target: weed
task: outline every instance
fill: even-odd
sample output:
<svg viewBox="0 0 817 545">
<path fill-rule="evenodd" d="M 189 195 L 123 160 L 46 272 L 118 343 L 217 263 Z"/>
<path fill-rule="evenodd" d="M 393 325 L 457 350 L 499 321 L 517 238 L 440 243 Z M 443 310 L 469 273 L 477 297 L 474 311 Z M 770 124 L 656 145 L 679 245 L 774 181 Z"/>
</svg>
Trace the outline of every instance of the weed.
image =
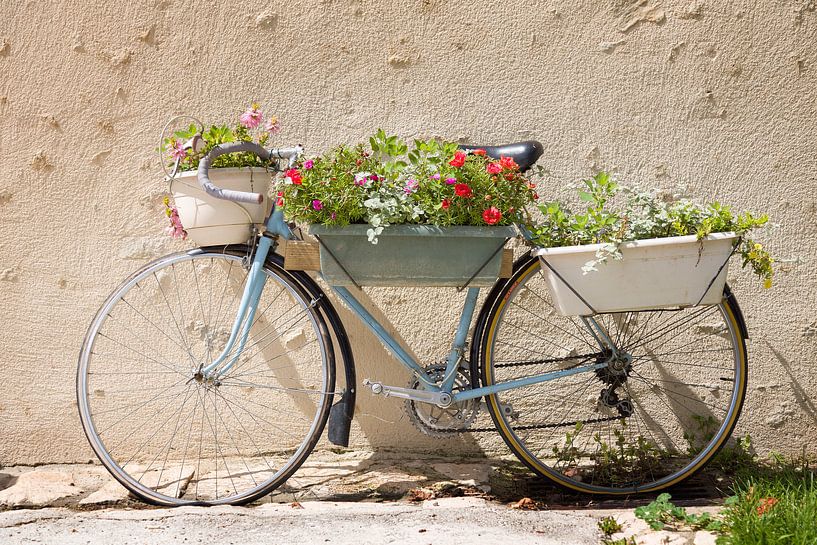
<svg viewBox="0 0 817 545">
<path fill-rule="evenodd" d="M 682 507 L 676 506 L 670 501 L 671 497 L 669 493 L 662 493 L 652 502 L 646 506 L 635 508 L 635 515 L 643 520 L 654 530 L 661 530 L 667 527 L 674 529 L 685 527 L 695 530 L 704 530 L 717 532 L 722 530 L 723 522 L 708 513 L 697 514 L 690 514 Z"/>
<path fill-rule="evenodd" d="M 612 516 L 602 518 L 598 523 L 598 527 L 606 537 L 612 536 L 612 535 L 621 531 L 622 527 L 620 523 Z"/>
</svg>

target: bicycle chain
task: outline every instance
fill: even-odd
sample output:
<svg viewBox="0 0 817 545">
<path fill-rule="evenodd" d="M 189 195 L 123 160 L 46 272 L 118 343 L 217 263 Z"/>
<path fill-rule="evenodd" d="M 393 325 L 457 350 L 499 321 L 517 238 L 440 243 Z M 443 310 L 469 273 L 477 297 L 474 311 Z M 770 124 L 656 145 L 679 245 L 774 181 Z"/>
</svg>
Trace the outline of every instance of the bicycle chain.
<svg viewBox="0 0 817 545">
<path fill-rule="evenodd" d="M 571 369 L 601 356 L 601 353 L 594 353 L 592 354 L 587 354 L 574 356 L 570 356 L 562 358 L 554 358 L 531 361 L 514 362 L 498 364 L 494 365 L 494 368 L 518 367 L 522 366 L 564 362 L 568 360 L 582 359 L 577 363 L 569 367 L 565 367 L 564 370 Z"/>
<path fill-rule="evenodd" d="M 607 417 L 578 421 L 567 422 L 556 424 L 539 424 L 514 427 L 513 430 L 525 431 L 535 429 L 543 429 L 574 426 L 580 423 L 584 425 L 611 421 L 620 420 L 621 416 L 616 416 L 614 417 Z M 461 430 L 440 430 L 440 433 L 452 434 L 461 433 L 471 433 L 494 432 L 499 431 L 494 427 L 489 428 L 469 428 Z"/>
</svg>

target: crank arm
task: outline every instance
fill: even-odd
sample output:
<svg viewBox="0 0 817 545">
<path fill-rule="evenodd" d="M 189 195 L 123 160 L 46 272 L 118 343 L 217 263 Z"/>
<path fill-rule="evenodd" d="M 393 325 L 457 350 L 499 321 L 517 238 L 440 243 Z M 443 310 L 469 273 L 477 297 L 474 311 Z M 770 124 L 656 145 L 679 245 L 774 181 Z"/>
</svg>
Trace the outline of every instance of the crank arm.
<svg viewBox="0 0 817 545">
<path fill-rule="evenodd" d="M 438 392 L 384 385 L 380 382 L 373 382 L 365 378 L 362 385 L 370 387 L 373 394 L 388 397 L 393 397 L 426 403 L 430 403 L 442 407 L 446 407 L 451 404 L 452 398 L 450 394 L 443 392 Z"/>
</svg>

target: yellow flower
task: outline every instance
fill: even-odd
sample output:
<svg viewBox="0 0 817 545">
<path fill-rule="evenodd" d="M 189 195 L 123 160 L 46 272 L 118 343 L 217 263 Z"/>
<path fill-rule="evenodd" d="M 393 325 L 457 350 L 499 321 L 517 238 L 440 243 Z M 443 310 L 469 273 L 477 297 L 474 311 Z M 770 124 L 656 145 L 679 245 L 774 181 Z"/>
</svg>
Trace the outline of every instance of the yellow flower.
<svg viewBox="0 0 817 545">
<path fill-rule="evenodd" d="M 765 289 L 768 289 L 772 287 L 772 279 L 770 278 L 766 278 L 763 285 Z"/>
</svg>

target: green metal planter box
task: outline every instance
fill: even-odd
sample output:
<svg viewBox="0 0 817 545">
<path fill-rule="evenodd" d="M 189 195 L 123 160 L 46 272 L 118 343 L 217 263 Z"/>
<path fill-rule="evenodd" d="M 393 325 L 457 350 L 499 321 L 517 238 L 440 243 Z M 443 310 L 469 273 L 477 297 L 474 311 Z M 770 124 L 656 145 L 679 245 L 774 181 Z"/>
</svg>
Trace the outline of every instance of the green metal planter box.
<svg viewBox="0 0 817 545">
<path fill-rule="evenodd" d="M 514 227 L 463 226 L 441 227 L 430 225 L 402 225 L 386 227 L 378 237 L 378 244 L 369 243 L 367 236 L 368 225 L 351 225 L 343 227 L 312 225 L 309 232 L 320 239 L 320 258 L 322 275 L 329 284 L 341 286 L 363 285 L 368 286 L 463 286 L 471 279 L 469 286 L 491 286 L 499 276 L 505 241 L 517 235 Z"/>
</svg>

